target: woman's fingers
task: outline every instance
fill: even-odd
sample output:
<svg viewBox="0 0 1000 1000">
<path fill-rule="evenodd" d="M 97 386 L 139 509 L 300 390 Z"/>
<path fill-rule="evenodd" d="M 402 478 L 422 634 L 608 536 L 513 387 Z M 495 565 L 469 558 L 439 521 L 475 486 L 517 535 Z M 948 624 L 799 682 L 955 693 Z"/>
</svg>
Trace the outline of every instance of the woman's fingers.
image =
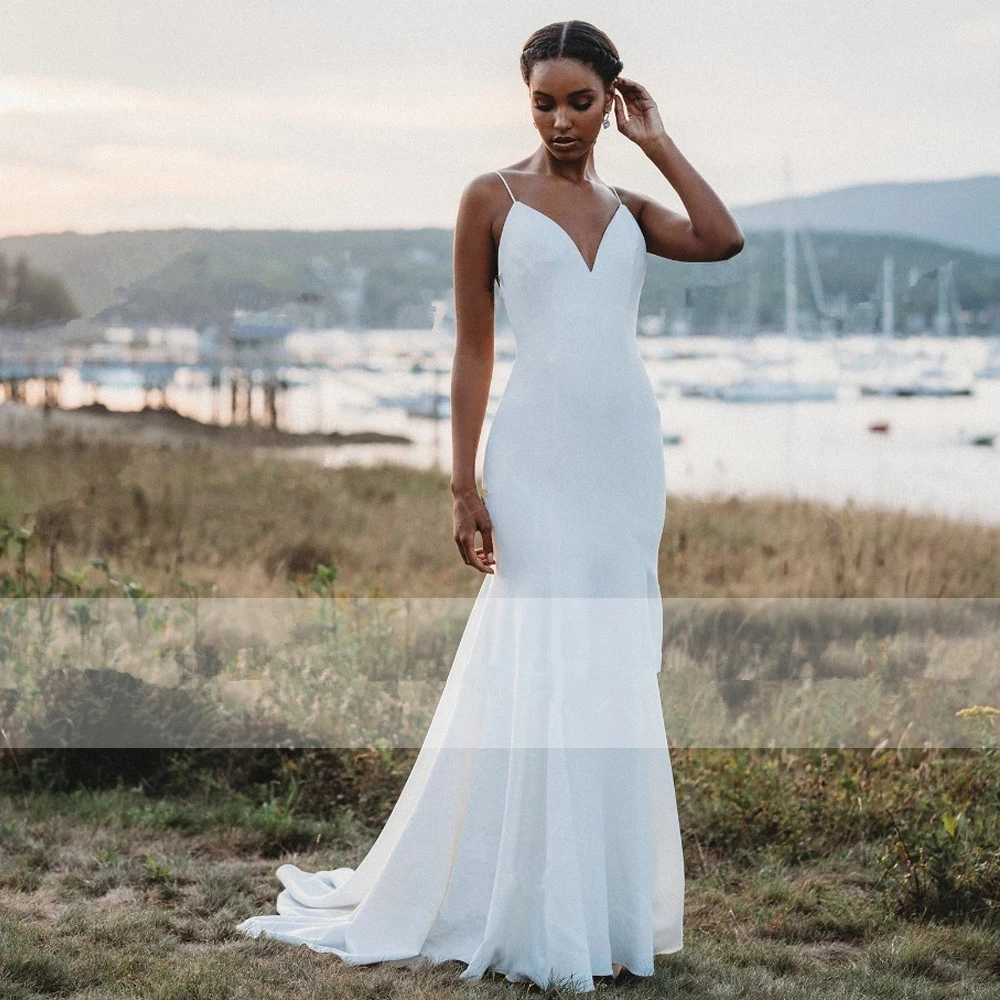
<svg viewBox="0 0 1000 1000">
<path fill-rule="evenodd" d="M 494 561 L 492 550 L 492 542 L 485 537 L 490 530 L 485 528 L 484 535 L 484 546 L 473 548 L 474 564 L 479 569 L 484 572 L 493 572 L 492 568 Z"/>
<path fill-rule="evenodd" d="M 617 85 L 623 85 L 624 89 L 630 89 L 643 94 L 647 93 L 645 88 L 637 82 L 628 78 L 618 77 L 616 81 Z"/>
<path fill-rule="evenodd" d="M 493 561 L 492 551 L 493 549 L 492 526 L 485 503 L 480 496 L 479 501 L 480 510 L 476 522 L 472 537 L 470 541 L 474 544 L 475 531 L 478 530 L 482 538 L 483 544 L 482 548 L 474 548 L 473 553 L 475 561 L 474 565 L 483 572 L 493 573 L 492 565 Z"/>
<path fill-rule="evenodd" d="M 461 556 L 466 565 L 474 565 L 474 552 L 475 526 L 463 523 L 457 526 L 454 536 L 454 539 L 457 545 Z"/>
<path fill-rule="evenodd" d="M 613 95 L 613 103 L 617 122 L 620 128 L 626 123 L 625 104 L 624 98 L 621 93 L 617 92 Z"/>
<path fill-rule="evenodd" d="M 493 572 L 492 539 L 488 542 L 485 548 L 476 548 L 475 543 L 475 530 L 471 531 L 462 530 L 456 540 L 464 562 L 482 572 Z M 488 533 L 490 528 L 484 529 Z"/>
<path fill-rule="evenodd" d="M 641 107 L 641 101 L 640 96 L 633 91 L 629 90 L 625 90 L 620 95 L 616 95 L 621 99 L 624 108 L 627 108 L 629 116 L 637 113 Z"/>
<path fill-rule="evenodd" d="M 456 528 L 454 538 L 465 563 L 483 572 L 492 572 L 493 556 L 492 526 L 483 499 L 477 495 L 474 500 L 468 497 L 470 490 L 455 500 L 456 518 Z M 482 548 L 475 547 L 475 538 L 477 531 L 482 535 L 484 543 Z"/>
<path fill-rule="evenodd" d="M 463 544 L 462 554 L 465 564 L 484 572 L 485 568 L 480 558 L 477 554 L 471 538 Z"/>
<path fill-rule="evenodd" d="M 480 548 L 473 548 L 472 551 L 471 563 L 469 563 L 482 572 L 493 572 L 492 565 L 492 561 L 487 560 L 484 549 Z"/>
<path fill-rule="evenodd" d="M 632 107 L 639 107 L 642 103 L 653 100 L 646 88 L 634 81 L 619 77 L 617 84 L 629 108 L 631 114 Z"/>
<path fill-rule="evenodd" d="M 481 533 L 483 542 L 483 547 L 481 551 L 488 555 L 491 561 L 494 559 L 494 546 L 491 523 L 481 529 Z"/>
</svg>

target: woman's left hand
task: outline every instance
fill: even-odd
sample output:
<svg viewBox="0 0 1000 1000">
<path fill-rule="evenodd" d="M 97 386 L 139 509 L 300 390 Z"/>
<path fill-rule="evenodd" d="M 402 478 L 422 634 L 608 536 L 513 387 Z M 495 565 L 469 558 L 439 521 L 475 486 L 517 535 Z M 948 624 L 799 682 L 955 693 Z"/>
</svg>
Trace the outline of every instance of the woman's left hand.
<svg viewBox="0 0 1000 1000">
<path fill-rule="evenodd" d="M 666 134 L 656 103 L 647 90 L 638 82 L 619 76 L 615 81 L 614 106 L 618 130 L 627 137 L 641 146 Z M 625 118 L 626 107 L 629 117 Z"/>
</svg>

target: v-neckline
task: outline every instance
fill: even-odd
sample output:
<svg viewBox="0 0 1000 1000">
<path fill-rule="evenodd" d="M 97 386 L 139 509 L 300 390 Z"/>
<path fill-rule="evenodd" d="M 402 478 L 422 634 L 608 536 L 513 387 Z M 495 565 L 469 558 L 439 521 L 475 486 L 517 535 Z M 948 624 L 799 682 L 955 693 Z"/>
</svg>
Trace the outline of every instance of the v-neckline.
<svg viewBox="0 0 1000 1000">
<path fill-rule="evenodd" d="M 593 265 L 589 267 L 579 247 L 564 227 L 551 217 L 525 202 L 515 199 L 513 205 L 521 205 L 548 221 L 565 236 L 568 241 L 573 247 L 588 273 L 593 274 L 600 256 L 607 235 L 619 212 L 626 206 L 619 200 L 618 206 L 606 225 L 602 233 L 594 259 Z"/>
</svg>

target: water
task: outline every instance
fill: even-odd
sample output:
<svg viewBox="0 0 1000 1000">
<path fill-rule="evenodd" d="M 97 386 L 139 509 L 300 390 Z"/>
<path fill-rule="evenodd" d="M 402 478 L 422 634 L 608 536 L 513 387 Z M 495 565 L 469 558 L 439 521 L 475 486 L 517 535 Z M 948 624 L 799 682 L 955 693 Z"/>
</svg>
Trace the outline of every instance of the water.
<svg viewBox="0 0 1000 1000">
<path fill-rule="evenodd" d="M 640 347 L 660 402 L 663 433 L 681 435 L 681 444 L 665 445 L 668 491 L 676 495 L 773 495 L 885 506 L 1000 525 L 1000 380 L 973 377 L 987 365 L 991 343 L 980 338 L 912 338 L 893 340 L 870 336 L 790 343 L 782 334 L 747 341 L 708 337 L 639 338 Z M 351 445 L 294 449 L 294 454 L 331 466 L 396 461 L 415 466 L 451 469 L 450 419 L 431 420 L 407 415 L 402 405 L 385 405 L 381 399 L 438 392 L 448 399 L 455 336 L 449 331 L 391 330 L 292 334 L 288 341 L 290 354 L 300 362 L 324 361 L 328 368 L 288 368 L 288 373 L 307 383 L 286 392 L 279 405 L 281 427 L 289 431 L 377 430 L 412 437 L 412 445 Z M 680 394 L 687 383 L 722 384 L 746 377 L 836 382 L 837 399 L 817 402 L 732 403 Z M 973 395 L 941 398 L 862 396 L 858 386 L 891 377 L 904 381 L 912 377 L 971 385 Z M 228 416 L 228 393 L 215 402 L 203 381 L 179 375 L 167 390 L 167 402 L 182 413 L 207 421 Z M 480 444 L 480 464 L 490 424 L 511 369 L 516 348 L 510 332 L 497 333 L 493 385 Z M 143 399 L 134 388 L 102 389 L 97 397 L 111 408 L 138 409 Z M 994 447 L 973 446 L 965 439 L 985 432 L 998 434 Z M 867 430 L 873 422 L 889 422 L 887 435 Z"/>
</svg>

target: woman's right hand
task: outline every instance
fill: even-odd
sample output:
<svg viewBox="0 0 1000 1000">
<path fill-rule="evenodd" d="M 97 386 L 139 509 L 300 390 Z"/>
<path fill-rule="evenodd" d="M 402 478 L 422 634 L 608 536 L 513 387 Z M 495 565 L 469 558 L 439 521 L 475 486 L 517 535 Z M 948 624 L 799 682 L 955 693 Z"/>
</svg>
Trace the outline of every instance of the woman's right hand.
<svg viewBox="0 0 1000 1000">
<path fill-rule="evenodd" d="M 454 538 L 465 563 L 484 573 L 494 573 L 494 565 L 492 526 L 485 503 L 475 487 L 455 493 L 453 506 Z M 475 536 L 478 529 L 483 541 L 483 548 L 475 547 Z"/>
</svg>

